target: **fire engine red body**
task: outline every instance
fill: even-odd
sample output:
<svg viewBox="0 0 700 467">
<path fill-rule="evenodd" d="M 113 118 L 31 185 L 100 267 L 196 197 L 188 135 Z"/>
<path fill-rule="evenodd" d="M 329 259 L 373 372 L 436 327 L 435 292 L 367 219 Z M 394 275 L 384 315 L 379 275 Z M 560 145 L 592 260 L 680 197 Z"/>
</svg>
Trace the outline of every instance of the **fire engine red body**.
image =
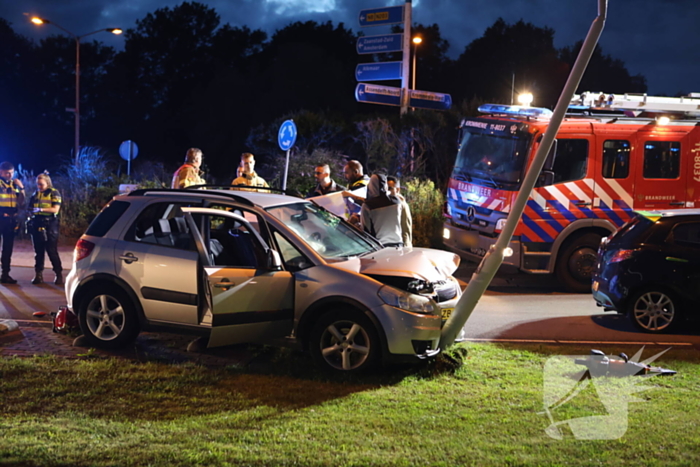
<svg viewBox="0 0 700 467">
<path fill-rule="evenodd" d="M 630 217 L 633 210 L 646 210 L 700 207 L 700 120 L 694 115 L 661 123 L 654 116 L 632 117 L 607 113 L 603 115 L 570 115 L 565 119 L 510 244 L 514 254 L 503 261 L 531 273 L 556 273 L 563 284 L 572 291 L 590 291 L 590 277 L 595 264 L 597 248 L 601 239 L 625 223 Z M 468 259 L 478 260 L 495 241 L 514 201 L 526 169 L 531 163 L 548 123 L 546 111 L 539 115 L 526 112 L 525 117 L 503 106 L 485 106 L 490 114 L 482 117 L 465 119 L 462 123 L 458 156 L 447 190 L 444 244 Z M 689 99 L 690 107 L 700 112 L 700 99 Z"/>
</svg>

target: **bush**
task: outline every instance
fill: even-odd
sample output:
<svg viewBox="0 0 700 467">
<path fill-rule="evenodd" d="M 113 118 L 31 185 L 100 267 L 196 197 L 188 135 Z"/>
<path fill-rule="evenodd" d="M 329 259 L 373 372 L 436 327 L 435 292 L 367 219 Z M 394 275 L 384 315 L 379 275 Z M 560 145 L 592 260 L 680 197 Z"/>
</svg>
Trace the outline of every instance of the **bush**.
<svg viewBox="0 0 700 467">
<path fill-rule="evenodd" d="M 438 190 L 432 180 L 413 179 L 403 184 L 402 191 L 411 210 L 413 222 L 413 247 L 443 248 L 442 239 L 444 195 Z"/>
</svg>

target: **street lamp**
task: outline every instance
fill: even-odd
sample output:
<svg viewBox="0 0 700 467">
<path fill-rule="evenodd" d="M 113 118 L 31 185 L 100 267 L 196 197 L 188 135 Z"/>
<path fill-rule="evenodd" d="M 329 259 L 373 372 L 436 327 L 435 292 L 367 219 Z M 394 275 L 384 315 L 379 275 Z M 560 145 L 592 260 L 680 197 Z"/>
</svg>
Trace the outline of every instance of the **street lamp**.
<svg viewBox="0 0 700 467">
<path fill-rule="evenodd" d="M 422 43 L 422 38 L 419 36 L 415 36 L 417 37 L 413 37 L 412 41 L 414 45 L 414 49 L 412 65 L 413 70 L 412 71 L 412 89 L 415 90 L 416 88 L 416 61 L 417 49 L 418 45 Z"/>
<path fill-rule="evenodd" d="M 36 25 L 51 24 L 57 27 L 75 39 L 76 43 L 75 87 L 75 108 L 73 109 L 75 118 L 75 129 L 74 156 L 76 165 L 79 164 L 80 137 L 80 40 L 85 37 L 101 32 L 109 32 L 118 35 L 123 33 L 122 29 L 118 28 L 109 28 L 101 29 L 85 34 L 79 36 L 66 29 L 54 22 L 36 16 L 31 18 L 31 22 Z"/>
</svg>

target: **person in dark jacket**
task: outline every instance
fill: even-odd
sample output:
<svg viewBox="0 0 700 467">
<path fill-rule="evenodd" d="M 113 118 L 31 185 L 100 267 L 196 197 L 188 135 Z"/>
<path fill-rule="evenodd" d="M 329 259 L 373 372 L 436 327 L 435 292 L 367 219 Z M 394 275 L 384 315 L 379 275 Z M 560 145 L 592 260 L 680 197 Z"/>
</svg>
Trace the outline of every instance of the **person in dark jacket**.
<svg viewBox="0 0 700 467">
<path fill-rule="evenodd" d="M 321 196 L 336 192 L 345 190 L 345 187 L 336 183 L 330 176 L 330 167 L 326 164 L 322 164 L 315 167 L 314 175 L 317 181 L 316 187 L 308 192 L 306 198 Z"/>
<path fill-rule="evenodd" d="M 403 246 L 401 222 L 402 207 L 401 202 L 396 196 L 389 195 L 386 175 L 382 174 L 373 174 L 370 179 L 367 189 L 367 196 L 361 208 L 361 224 L 363 229 L 371 235 L 378 239 L 384 246 Z"/>
<path fill-rule="evenodd" d="M 18 179 L 14 179 L 15 169 L 12 163 L 5 161 L 0 164 L 0 236 L 2 239 L 2 252 L 0 261 L 2 272 L 0 276 L 0 283 L 5 284 L 15 284 L 18 282 L 9 275 L 15 235 L 18 224 L 17 219 L 19 208 L 24 206 L 25 198 L 25 193 L 23 183 Z"/>
<path fill-rule="evenodd" d="M 59 191 L 54 188 L 49 174 L 43 173 L 37 176 L 36 181 L 37 189 L 30 199 L 29 208 L 32 213 L 32 217 L 29 222 L 28 230 L 31 235 L 35 253 L 35 276 L 31 283 L 36 285 L 44 282 L 43 275 L 46 252 L 52 265 L 55 276 L 54 284 L 59 285 L 64 285 L 61 260 L 58 251 L 59 223 L 59 214 L 62 200 Z"/>
</svg>

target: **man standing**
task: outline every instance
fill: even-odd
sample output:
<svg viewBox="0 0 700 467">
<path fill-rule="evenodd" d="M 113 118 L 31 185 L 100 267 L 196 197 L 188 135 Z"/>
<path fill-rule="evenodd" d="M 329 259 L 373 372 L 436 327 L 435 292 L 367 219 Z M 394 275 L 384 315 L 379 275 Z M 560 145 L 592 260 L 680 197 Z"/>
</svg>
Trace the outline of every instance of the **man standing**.
<svg viewBox="0 0 700 467">
<path fill-rule="evenodd" d="M 0 263 L 2 271 L 0 277 L 0 283 L 5 284 L 14 284 L 18 283 L 9 274 L 11 266 L 11 258 L 13 250 L 15 233 L 17 225 L 17 216 L 19 207 L 24 204 L 25 199 L 25 195 L 23 183 L 18 179 L 13 179 L 15 171 L 13 163 L 5 161 L 0 164 L 0 237 L 2 237 L 2 253 L 0 259 Z"/>
<path fill-rule="evenodd" d="M 398 178 L 393 176 L 387 176 L 387 183 L 390 196 L 395 196 L 400 200 L 402 208 L 401 211 L 401 224 L 402 238 L 404 246 L 409 248 L 412 247 L 412 217 L 410 209 L 404 197 L 400 193 L 400 182 Z"/>
<path fill-rule="evenodd" d="M 361 206 L 364 202 L 365 198 L 354 193 L 351 191 L 368 186 L 369 181 L 369 177 L 363 174 L 363 168 L 361 163 L 356 160 L 351 160 L 344 166 L 344 175 L 348 184 L 347 190 L 342 192 L 343 197 L 351 199 L 346 201 L 347 207 L 347 211 L 349 215 L 348 222 L 358 227 L 360 226 L 360 217 L 359 215 Z"/>
<path fill-rule="evenodd" d="M 314 175 L 317 181 L 317 184 L 315 188 L 308 192 L 306 198 L 321 196 L 340 191 L 345 190 L 345 187 L 341 185 L 337 185 L 335 181 L 330 178 L 330 168 L 328 164 L 322 164 L 315 167 Z"/>
<path fill-rule="evenodd" d="M 234 185 L 242 185 L 254 187 L 270 187 L 263 178 L 258 176 L 254 169 L 255 165 L 255 158 L 253 154 L 245 152 L 241 156 L 240 166 L 242 170 L 242 175 L 234 179 L 231 184 Z"/>
<path fill-rule="evenodd" d="M 185 162 L 174 174 L 171 186 L 172 188 L 179 189 L 194 185 L 203 185 L 205 182 L 201 175 L 200 167 L 202 162 L 203 154 L 201 150 L 197 148 L 190 148 L 186 154 Z"/>
</svg>

